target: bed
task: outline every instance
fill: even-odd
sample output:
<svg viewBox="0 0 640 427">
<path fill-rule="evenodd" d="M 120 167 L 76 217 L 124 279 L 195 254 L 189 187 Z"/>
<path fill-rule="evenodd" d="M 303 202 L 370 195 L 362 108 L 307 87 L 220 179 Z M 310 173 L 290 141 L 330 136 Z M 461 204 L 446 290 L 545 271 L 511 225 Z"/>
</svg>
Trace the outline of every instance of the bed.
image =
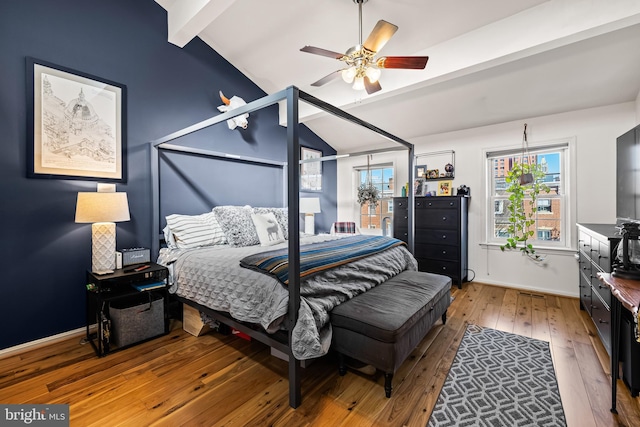
<svg viewBox="0 0 640 427">
<path fill-rule="evenodd" d="M 301 266 L 301 254 L 308 243 L 317 245 L 332 240 L 349 240 L 355 237 L 329 236 L 300 236 L 299 181 L 300 149 L 298 131 L 298 102 L 304 101 L 334 116 L 370 130 L 397 144 L 399 149 L 407 151 L 409 180 L 413 180 L 414 162 L 413 145 L 293 87 L 247 104 L 151 142 L 152 195 L 154 210 L 152 221 L 153 233 L 160 238 L 152 242 L 152 253 L 158 255 L 158 261 L 171 267 L 173 281 L 172 289 L 180 301 L 288 355 L 289 361 L 289 403 L 294 409 L 301 404 L 300 383 L 301 379 L 300 360 L 318 357 L 326 353 L 330 345 L 331 331 L 327 321 L 329 312 L 335 305 L 369 289 L 404 270 L 415 270 L 417 266 L 413 257 L 413 195 L 409 196 L 408 209 L 409 236 L 407 245 L 399 244 L 372 255 L 305 278 Z M 286 286 L 270 275 L 240 266 L 240 261 L 266 249 L 259 245 L 215 244 L 202 247 L 172 247 L 160 249 L 160 242 L 171 238 L 161 231 L 164 216 L 160 208 L 160 153 L 164 151 L 178 152 L 182 154 L 243 162 L 257 167 L 282 168 L 285 179 L 286 207 L 270 208 L 278 219 L 282 230 L 286 229 L 287 239 L 269 248 L 269 250 L 282 250 L 287 254 L 288 276 Z M 286 103 L 287 119 L 287 162 L 251 158 L 172 144 L 171 141 L 242 114 L 253 112 L 282 101 Z M 224 266 L 224 277 L 216 277 L 216 267 Z M 385 149 L 351 154 L 363 155 L 389 150 Z M 235 209 L 253 210 L 251 206 L 234 206 Z M 335 157 L 320 160 L 335 160 Z"/>
</svg>

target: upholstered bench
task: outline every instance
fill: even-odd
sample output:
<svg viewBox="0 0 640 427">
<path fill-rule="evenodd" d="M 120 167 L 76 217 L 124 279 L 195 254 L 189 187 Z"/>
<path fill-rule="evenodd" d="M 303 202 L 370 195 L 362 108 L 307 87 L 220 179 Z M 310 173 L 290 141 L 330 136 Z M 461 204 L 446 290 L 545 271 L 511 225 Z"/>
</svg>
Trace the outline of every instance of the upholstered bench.
<svg viewBox="0 0 640 427">
<path fill-rule="evenodd" d="M 339 374 L 346 374 L 345 355 L 370 365 L 385 373 L 385 395 L 391 397 L 393 375 L 402 363 L 425 336 L 440 317 L 446 323 L 446 312 L 451 302 L 450 292 L 451 278 L 442 275 L 413 271 L 404 271 L 396 276 L 334 308 L 331 313 L 331 322 L 333 330 L 332 347 L 339 354 Z"/>
</svg>

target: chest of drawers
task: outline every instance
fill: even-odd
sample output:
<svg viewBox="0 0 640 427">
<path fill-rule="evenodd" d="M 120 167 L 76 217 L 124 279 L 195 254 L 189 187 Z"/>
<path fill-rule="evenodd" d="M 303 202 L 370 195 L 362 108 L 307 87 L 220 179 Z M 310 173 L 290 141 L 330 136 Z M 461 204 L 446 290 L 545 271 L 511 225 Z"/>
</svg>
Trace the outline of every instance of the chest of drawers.
<svg viewBox="0 0 640 427">
<path fill-rule="evenodd" d="M 460 287 L 463 282 L 467 280 L 468 262 L 468 206 L 469 196 L 440 196 L 438 197 L 415 197 L 415 214 L 414 219 L 415 225 L 414 254 L 418 262 L 419 270 L 447 275 Z M 407 197 L 395 197 L 394 202 L 394 237 L 406 242 L 408 238 L 408 225 Z"/>
</svg>

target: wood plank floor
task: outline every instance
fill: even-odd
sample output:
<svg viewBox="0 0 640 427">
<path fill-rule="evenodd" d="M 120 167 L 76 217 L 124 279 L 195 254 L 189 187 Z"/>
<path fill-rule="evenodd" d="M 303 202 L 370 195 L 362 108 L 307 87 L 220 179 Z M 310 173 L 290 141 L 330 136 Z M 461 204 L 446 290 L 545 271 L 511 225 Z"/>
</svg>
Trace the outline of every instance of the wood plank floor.
<svg viewBox="0 0 640 427">
<path fill-rule="evenodd" d="M 597 337 L 595 328 L 586 314 L 580 311 L 577 299 L 535 294 L 473 282 L 451 290 L 456 299 L 449 308 L 447 325 L 437 324 L 395 375 L 392 399 L 384 396 L 382 375 L 368 376 L 350 371 L 343 377 L 338 376 L 336 359 L 330 355 L 303 369 L 303 404 L 295 411 L 288 406 L 287 364 L 271 355 L 264 345 L 213 332 L 197 338 L 184 333 L 176 321 L 171 334 L 101 358 L 96 357 L 90 345 L 82 345 L 77 337 L 0 359 L 0 403 L 69 403 L 72 426 L 297 426 L 425 426 L 447 374 L 467 324 L 472 323 L 532 337 L 550 342 L 562 400 L 569 426 L 640 426 L 640 398 L 632 398 L 623 382 L 618 385 L 618 416 L 610 413 L 611 393 L 608 356 Z"/>
</svg>

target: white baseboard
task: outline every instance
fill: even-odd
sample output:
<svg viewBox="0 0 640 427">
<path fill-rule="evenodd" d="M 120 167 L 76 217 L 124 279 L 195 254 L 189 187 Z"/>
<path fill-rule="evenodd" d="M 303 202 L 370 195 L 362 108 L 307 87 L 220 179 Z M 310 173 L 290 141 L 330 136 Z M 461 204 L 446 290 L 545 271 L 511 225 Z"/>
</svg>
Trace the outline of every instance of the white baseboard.
<svg viewBox="0 0 640 427">
<path fill-rule="evenodd" d="M 40 339 L 4 349 L 0 350 L 0 358 L 1 358 L 20 353 L 57 342 L 76 336 L 84 336 L 86 333 L 86 327 L 82 327 L 80 328 Z"/>
</svg>

